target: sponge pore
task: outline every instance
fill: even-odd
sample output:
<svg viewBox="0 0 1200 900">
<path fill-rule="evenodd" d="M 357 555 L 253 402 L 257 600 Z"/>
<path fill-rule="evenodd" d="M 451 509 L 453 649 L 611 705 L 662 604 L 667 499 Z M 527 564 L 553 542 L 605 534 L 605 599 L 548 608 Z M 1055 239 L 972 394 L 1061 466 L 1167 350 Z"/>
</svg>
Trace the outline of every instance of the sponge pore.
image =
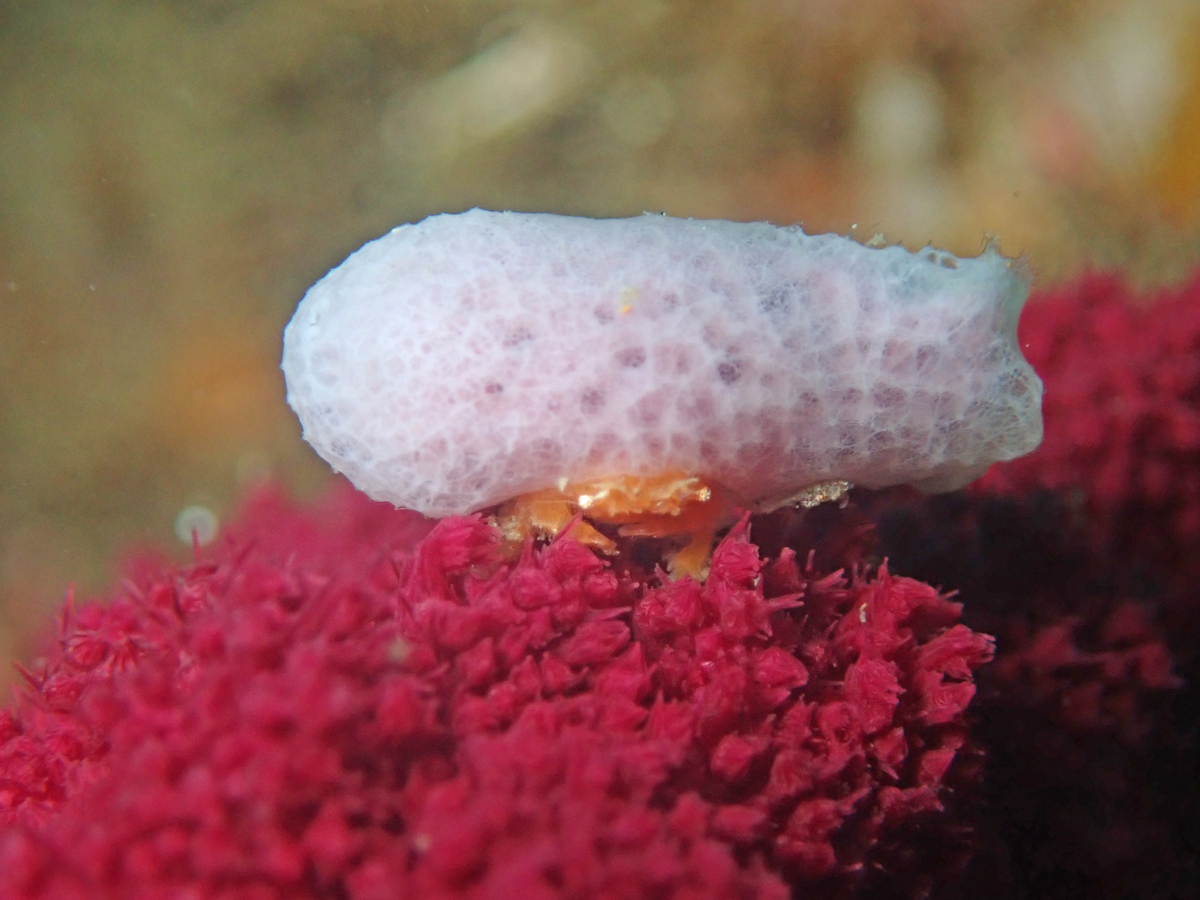
<svg viewBox="0 0 1200 900">
<path fill-rule="evenodd" d="M 1041 383 L 1018 349 L 1015 326 L 1028 291 L 1028 281 L 993 249 L 969 260 L 932 250 L 874 249 L 835 235 L 807 236 L 797 227 L 677 219 L 656 215 L 606 220 L 474 210 L 403 226 L 364 246 L 309 290 L 285 331 L 283 364 L 290 401 L 313 448 L 368 495 L 434 516 L 466 513 L 563 481 L 681 471 L 724 486 L 746 503 L 770 504 L 814 484 L 840 479 L 871 488 L 908 483 L 930 490 L 953 490 L 978 476 L 991 462 L 1023 456 L 1041 442 Z"/>
</svg>

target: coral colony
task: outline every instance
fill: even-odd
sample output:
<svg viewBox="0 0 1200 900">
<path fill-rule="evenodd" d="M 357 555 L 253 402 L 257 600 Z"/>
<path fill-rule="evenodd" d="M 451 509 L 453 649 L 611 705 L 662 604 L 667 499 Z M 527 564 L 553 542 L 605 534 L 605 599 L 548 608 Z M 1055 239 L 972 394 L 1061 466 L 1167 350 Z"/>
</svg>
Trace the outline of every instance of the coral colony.
<svg viewBox="0 0 1200 900">
<path fill-rule="evenodd" d="M 1041 384 L 1018 350 L 1015 328 L 1027 285 L 1003 258 L 868 248 L 791 229 L 650 217 L 605 221 L 473 211 L 398 229 L 355 254 L 307 294 L 284 338 L 289 399 L 315 448 L 379 503 L 345 486 L 306 512 L 268 491 L 255 496 L 212 553 L 183 568 L 145 559 L 109 604 L 66 604 L 57 638 L 0 724 L 0 898 L 326 898 L 730 898 L 968 896 L 1187 896 L 1197 807 L 1182 732 L 1162 727 L 1164 702 L 1184 694 L 1162 628 L 1198 636 L 1188 577 L 1169 574 L 1196 544 L 1197 472 L 1200 320 L 1185 302 L 1130 314 L 1119 283 L 1092 281 L 1036 304 L 1023 333 L 1048 385 L 1047 447 L 969 489 L 930 498 L 911 489 L 950 490 L 1039 444 Z M 1124 359 L 1122 317 L 1137 316 L 1139 354 Z M 1072 443 L 1074 434 L 1114 428 L 1122 443 Z M 1154 478 L 1180 481 L 1184 499 L 1145 491 Z M 1145 764 L 1157 752 L 1176 762 L 1171 779 Z M 1125 557 L 1119 544 L 1136 524 L 1144 539 Z"/>
</svg>

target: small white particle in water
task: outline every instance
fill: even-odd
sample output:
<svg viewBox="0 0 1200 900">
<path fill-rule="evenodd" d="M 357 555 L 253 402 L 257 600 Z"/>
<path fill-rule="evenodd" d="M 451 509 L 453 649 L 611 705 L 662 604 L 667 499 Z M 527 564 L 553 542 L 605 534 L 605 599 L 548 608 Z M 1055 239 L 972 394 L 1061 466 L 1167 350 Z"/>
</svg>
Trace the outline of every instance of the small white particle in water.
<svg viewBox="0 0 1200 900">
<path fill-rule="evenodd" d="M 201 546 L 206 545 L 215 538 L 219 529 L 219 520 L 215 513 L 207 507 L 198 505 L 190 505 L 183 508 L 177 515 L 174 522 L 174 531 L 179 540 L 188 545 L 192 544 L 194 531 L 196 539 Z"/>
</svg>

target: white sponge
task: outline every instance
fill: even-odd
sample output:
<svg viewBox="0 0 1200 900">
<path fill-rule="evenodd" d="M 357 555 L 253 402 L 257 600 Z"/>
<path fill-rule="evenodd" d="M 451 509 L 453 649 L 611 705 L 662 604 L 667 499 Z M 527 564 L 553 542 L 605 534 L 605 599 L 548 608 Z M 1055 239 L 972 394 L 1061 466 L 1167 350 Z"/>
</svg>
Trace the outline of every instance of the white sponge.
<svg viewBox="0 0 1200 900">
<path fill-rule="evenodd" d="M 681 471 L 724 486 L 748 503 L 778 500 L 816 483 L 840 479 L 871 488 L 907 483 L 931 490 L 957 489 L 994 462 L 1026 454 L 1041 442 L 1041 383 L 1018 349 L 1015 328 L 1029 285 L 996 251 L 968 260 L 933 250 L 873 249 L 834 235 L 807 236 L 798 228 L 650 216 L 608 220 L 474 210 L 403 226 L 364 246 L 307 292 L 285 332 L 283 363 L 290 403 L 316 451 L 369 495 L 434 516 L 465 513 L 562 482 Z"/>
</svg>

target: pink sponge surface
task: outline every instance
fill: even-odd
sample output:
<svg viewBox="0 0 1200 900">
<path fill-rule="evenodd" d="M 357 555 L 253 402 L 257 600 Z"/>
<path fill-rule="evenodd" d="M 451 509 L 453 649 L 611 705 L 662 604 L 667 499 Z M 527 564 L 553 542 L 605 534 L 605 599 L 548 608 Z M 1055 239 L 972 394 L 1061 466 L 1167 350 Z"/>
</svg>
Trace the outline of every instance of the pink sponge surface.
<svg viewBox="0 0 1200 900">
<path fill-rule="evenodd" d="M 960 487 L 993 462 L 1025 454 L 1041 441 L 1040 382 L 1017 348 L 1016 323 L 1028 285 L 996 251 L 968 260 L 931 250 L 913 254 L 899 247 L 872 249 L 835 235 L 807 236 L 799 228 L 651 216 L 613 221 L 475 210 L 401 227 L 362 248 L 309 291 L 285 332 L 283 364 L 290 402 L 315 450 L 368 494 L 431 515 L 463 514 L 560 481 L 681 470 L 724 484 L 747 502 L 770 501 L 823 481 L 844 479 L 869 488 L 908 483 L 936 490 Z"/>
</svg>

